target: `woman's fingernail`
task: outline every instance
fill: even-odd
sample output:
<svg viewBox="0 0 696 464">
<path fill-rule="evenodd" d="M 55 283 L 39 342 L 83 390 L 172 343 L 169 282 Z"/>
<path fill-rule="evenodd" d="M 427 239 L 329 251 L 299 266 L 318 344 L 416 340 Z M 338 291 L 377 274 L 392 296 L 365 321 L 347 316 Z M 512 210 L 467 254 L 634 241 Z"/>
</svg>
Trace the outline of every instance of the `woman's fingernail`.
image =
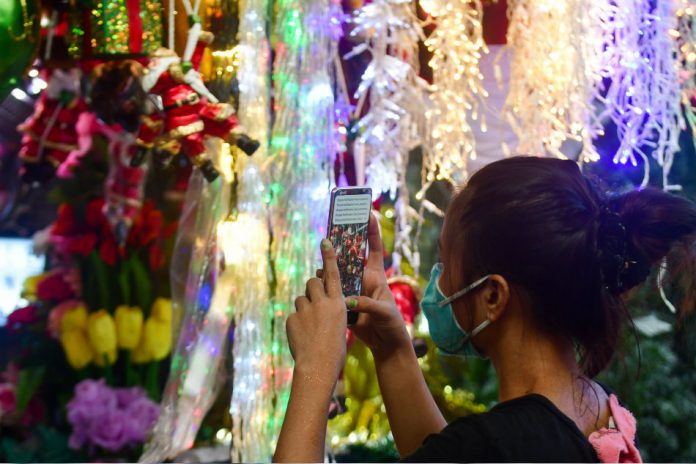
<svg viewBox="0 0 696 464">
<path fill-rule="evenodd" d="M 324 239 L 321 241 L 321 245 L 322 249 L 327 250 L 331 247 L 331 243 L 328 239 Z"/>
<path fill-rule="evenodd" d="M 347 302 L 347 307 L 350 309 L 354 309 L 357 305 L 357 300 L 355 299 L 349 299 Z"/>
</svg>

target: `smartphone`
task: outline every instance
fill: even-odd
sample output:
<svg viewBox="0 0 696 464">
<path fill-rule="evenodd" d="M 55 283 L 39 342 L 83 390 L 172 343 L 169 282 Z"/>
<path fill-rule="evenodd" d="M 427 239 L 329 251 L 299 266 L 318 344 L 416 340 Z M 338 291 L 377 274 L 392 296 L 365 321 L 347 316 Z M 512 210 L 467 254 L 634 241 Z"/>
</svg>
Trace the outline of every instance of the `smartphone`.
<svg viewBox="0 0 696 464">
<path fill-rule="evenodd" d="M 359 296 L 362 291 L 362 283 L 367 247 L 367 235 L 372 202 L 372 190 L 368 187 L 341 187 L 332 189 L 328 226 L 327 231 L 327 237 L 331 242 L 336 252 L 338 267 L 344 296 Z M 358 314 L 348 311 L 348 325 L 354 324 L 357 320 Z"/>
</svg>

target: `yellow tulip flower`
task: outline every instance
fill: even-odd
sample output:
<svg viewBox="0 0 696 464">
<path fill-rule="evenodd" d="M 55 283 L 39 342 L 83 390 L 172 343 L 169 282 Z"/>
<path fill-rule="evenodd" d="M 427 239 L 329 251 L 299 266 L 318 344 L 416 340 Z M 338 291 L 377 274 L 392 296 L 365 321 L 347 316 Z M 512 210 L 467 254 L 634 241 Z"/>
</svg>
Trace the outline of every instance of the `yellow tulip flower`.
<svg viewBox="0 0 696 464">
<path fill-rule="evenodd" d="M 47 273 L 43 273 L 37 275 L 31 276 L 25 279 L 23 284 L 23 288 L 21 294 L 22 297 L 30 301 L 36 300 L 37 296 L 37 288 L 38 284 L 42 279 L 46 277 Z"/>
<path fill-rule="evenodd" d="M 72 330 L 72 331 L 61 332 L 60 340 L 68 362 L 74 369 L 81 369 L 88 365 L 93 359 L 93 353 L 88 341 L 86 334 L 83 330 Z"/>
<path fill-rule="evenodd" d="M 172 344 L 172 328 L 171 321 L 167 322 L 163 322 L 155 318 L 149 317 L 145 324 L 145 343 L 146 349 L 151 353 L 153 360 L 160 360 L 165 358 L 170 352 Z"/>
<path fill-rule="evenodd" d="M 141 337 L 143 322 L 143 315 L 142 310 L 138 307 L 130 307 L 123 305 L 117 307 L 115 313 L 115 320 L 118 344 L 118 348 L 129 349 L 135 349 Z"/>
<path fill-rule="evenodd" d="M 162 298 L 161 297 L 156 299 L 152 306 L 151 311 L 150 317 L 156 319 L 161 322 L 172 322 L 172 303 L 170 299 Z"/>
<path fill-rule="evenodd" d="M 110 364 L 115 363 L 117 356 L 117 342 L 116 327 L 113 318 L 106 310 L 102 309 L 89 315 L 87 323 L 87 333 L 91 344 L 95 354 L 95 363 L 101 366 L 105 364 L 105 356 L 107 357 Z"/>
<path fill-rule="evenodd" d="M 60 319 L 60 328 L 61 332 L 69 332 L 75 330 L 84 331 L 87 327 L 87 309 L 84 304 L 79 304 L 67 310 L 66 310 Z"/>
<path fill-rule="evenodd" d="M 153 360 L 153 357 L 148 344 L 147 339 L 147 331 L 142 329 L 142 334 L 140 340 L 138 344 L 131 352 L 131 361 L 135 364 L 142 364 L 147 363 Z"/>
</svg>

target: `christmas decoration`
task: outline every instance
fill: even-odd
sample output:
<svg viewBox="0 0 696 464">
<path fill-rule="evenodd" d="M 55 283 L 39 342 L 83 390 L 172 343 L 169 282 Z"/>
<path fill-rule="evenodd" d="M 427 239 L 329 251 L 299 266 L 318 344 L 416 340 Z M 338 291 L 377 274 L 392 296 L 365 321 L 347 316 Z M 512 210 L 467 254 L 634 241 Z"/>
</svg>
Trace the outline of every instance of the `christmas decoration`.
<svg viewBox="0 0 696 464">
<path fill-rule="evenodd" d="M 162 3 L 158 0 L 100 0 L 95 2 L 84 0 L 77 0 L 77 5 L 70 8 L 67 38 L 70 53 L 76 58 L 97 58 L 114 56 L 148 55 L 162 45 Z"/>
<path fill-rule="evenodd" d="M 406 0 L 379 0 L 365 5 L 357 11 L 350 21 L 354 26 L 350 36 L 363 38 L 364 42 L 354 47 L 346 58 L 368 51 L 372 58 L 362 77 L 354 98 L 358 99 L 356 114 L 360 115 L 365 101 L 369 97 L 369 109 L 356 124 L 355 129 L 359 135 L 355 145 L 357 171 L 365 176 L 357 180 L 360 185 L 367 180 L 375 192 L 389 192 L 392 199 L 399 193 L 395 207 L 397 211 L 396 243 L 393 256 L 395 269 L 400 270 L 401 256 L 405 257 L 416 270 L 419 266 L 419 253 L 412 245 L 413 221 L 419 217 L 409 205 L 409 191 L 406 182 L 406 173 L 409 151 L 422 142 L 423 109 L 427 107 L 427 83 L 418 76 L 418 41 L 424 39 L 422 28 L 415 11 L 415 4 Z"/>
<path fill-rule="evenodd" d="M 0 59 L 0 102 L 15 88 L 21 83 L 23 75 L 31 64 L 37 54 L 39 45 L 39 6 L 37 0 L 6 0 L 0 7 L 0 47 L 3 51 L 3 55 Z"/>
<path fill-rule="evenodd" d="M 204 143 L 204 137 L 217 137 L 237 145 L 249 155 L 253 154 L 260 144 L 243 133 L 230 105 L 218 102 L 217 98 L 207 90 L 197 70 L 205 47 L 212 39 L 212 34 L 202 31 L 200 35 L 191 59 L 192 68 L 184 73 L 185 63 L 172 50 L 160 48 L 152 54 L 147 73 L 143 80 L 143 90 L 161 96 L 164 115 L 164 133 L 158 142 L 175 147 L 172 151 L 183 150 L 193 165 L 199 167 L 207 180 L 212 181 L 219 175 L 206 150 Z"/>
<path fill-rule="evenodd" d="M 24 134 L 20 157 L 24 163 L 22 177 L 27 182 L 44 182 L 52 177 L 57 167 L 66 160 L 70 152 L 78 149 L 77 142 L 78 137 L 76 126 L 79 117 L 88 109 L 80 90 L 80 81 L 82 74 L 80 70 L 76 68 L 66 70 L 57 69 L 52 72 L 49 78 L 47 88 L 40 98 L 33 115 L 17 128 Z"/>
</svg>

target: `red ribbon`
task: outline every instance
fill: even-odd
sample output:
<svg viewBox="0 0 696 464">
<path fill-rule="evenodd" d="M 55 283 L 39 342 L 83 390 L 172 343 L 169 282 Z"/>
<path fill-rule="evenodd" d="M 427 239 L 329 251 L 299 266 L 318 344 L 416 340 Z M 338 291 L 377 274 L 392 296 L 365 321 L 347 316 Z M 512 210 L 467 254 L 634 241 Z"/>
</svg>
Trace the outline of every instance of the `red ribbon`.
<svg viewBox="0 0 696 464">
<path fill-rule="evenodd" d="M 128 17 L 129 33 L 129 45 L 130 53 L 136 54 L 142 52 L 142 24 L 140 4 L 140 0 L 126 0 L 126 5 Z"/>
</svg>

